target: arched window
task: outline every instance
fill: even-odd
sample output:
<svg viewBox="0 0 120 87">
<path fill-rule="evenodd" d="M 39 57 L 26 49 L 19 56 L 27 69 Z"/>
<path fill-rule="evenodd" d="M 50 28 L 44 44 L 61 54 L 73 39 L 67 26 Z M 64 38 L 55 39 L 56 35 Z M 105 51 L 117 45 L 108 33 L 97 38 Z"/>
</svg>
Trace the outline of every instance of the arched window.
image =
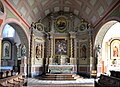
<svg viewBox="0 0 120 87">
<path fill-rule="evenodd" d="M 14 37 L 15 33 L 15 31 L 13 27 L 12 27 L 8 24 L 6 24 L 3 31 L 3 35 L 2 33 L 3 37 L 2 35 L 3 38 L 8 37 Z"/>
</svg>

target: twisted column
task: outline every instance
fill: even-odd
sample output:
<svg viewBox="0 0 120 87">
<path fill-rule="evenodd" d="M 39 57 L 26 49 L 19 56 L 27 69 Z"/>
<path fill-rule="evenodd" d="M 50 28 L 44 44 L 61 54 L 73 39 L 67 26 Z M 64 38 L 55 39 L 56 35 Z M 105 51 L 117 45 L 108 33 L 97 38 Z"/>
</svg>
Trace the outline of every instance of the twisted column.
<svg viewBox="0 0 120 87">
<path fill-rule="evenodd" d="M 53 35 L 51 32 L 50 37 L 50 55 L 49 64 L 52 64 L 53 63 L 53 59 L 54 51 L 53 53 L 54 49 L 54 42 L 53 38 L 54 40 Z"/>
<path fill-rule="evenodd" d="M 33 53 L 32 51 L 33 45 L 33 39 L 34 33 L 33 35 L 33 30 L 35 26 L 35 23 L 32 23 L 30 28 L 31 32 L 30 39 L 30 58 L 28 60 L 28 76 L 31 77 L 31 61 Z"/>
</svg>

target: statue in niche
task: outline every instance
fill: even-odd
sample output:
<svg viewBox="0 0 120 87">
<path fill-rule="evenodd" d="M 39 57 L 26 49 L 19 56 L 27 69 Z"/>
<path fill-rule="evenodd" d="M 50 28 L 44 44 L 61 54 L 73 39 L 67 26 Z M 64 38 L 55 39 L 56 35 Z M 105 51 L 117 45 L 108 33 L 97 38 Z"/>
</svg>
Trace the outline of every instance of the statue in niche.
<svg viewBox="0 0 120 87">
<path fill-rule="evenodd" d="M 84 59 L 85 61 L 86 57 L 86 47 L 87 46 L 83 45 L 82 50 L 82 56 Z"/>
<path fill-rule="evenodd" d="M 41 53 L 42 55 L 41 50 L 42 50 L 41 47 L 42 49 L 41 44 L 37 44 L 36 49 L 36 58 L 41 58 Z"/>
<path fill-rule="evenodd" d="M 21 57 L 21 44 L 19 44 L 17 48 L 17 57 Z"/>
<path fill-rule="evenodd" d="M 25 44 L 24 44 L 21 49 L 21 56 L 25 56 L 26 54 L 26 48 Z"/>
<path fill-rule="evenodd" d="M 9 57 L 9 47 L 7 45 L 5 48 L 5 57 Z"/>
</svg>

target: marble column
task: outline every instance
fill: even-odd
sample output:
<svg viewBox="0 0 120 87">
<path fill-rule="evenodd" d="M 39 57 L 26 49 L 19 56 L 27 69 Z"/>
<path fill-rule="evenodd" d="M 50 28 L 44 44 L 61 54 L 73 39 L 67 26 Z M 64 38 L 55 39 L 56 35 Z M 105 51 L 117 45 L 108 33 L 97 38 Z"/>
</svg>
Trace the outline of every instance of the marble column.
<svg viewBox="0 0 120 87">
<path fill-rule="evenodd" d="M 25 56 L 24 55 L 21 59 L 21 69 L 20 71 L 26 78 L 27 74 L 27 57 Z"/>
</svg>

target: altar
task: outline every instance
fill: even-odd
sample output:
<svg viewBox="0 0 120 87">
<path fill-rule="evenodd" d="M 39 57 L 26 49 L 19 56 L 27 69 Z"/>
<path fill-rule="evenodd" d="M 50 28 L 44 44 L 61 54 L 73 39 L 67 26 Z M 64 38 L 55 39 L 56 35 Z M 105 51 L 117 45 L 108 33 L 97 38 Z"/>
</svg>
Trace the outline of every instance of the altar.
<svg viewBox="0 0 120 87">
<path fill-rule="evenodd" d="M 62 74 L 62 73 L 71 74 L 76 72 L 76 66 L 74 65 L 49 65 L 48 67 L 48 71 L 49 73 Z"/>
</svg>

